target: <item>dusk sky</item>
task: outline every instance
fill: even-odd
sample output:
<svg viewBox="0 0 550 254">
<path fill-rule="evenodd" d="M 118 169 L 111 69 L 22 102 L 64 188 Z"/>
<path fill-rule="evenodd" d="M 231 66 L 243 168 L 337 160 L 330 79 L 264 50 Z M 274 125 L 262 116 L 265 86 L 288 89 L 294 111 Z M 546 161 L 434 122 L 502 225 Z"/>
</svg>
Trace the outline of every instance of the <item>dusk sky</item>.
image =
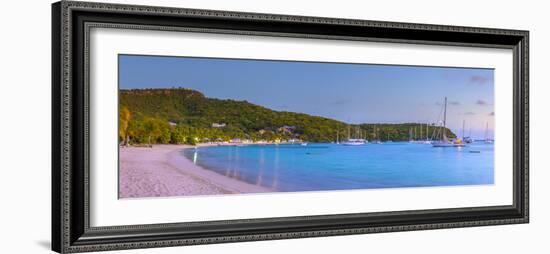
<svg viewBox="0 0 550 254">
<path fill-rule="evenodd" d="M 408 122 L 437 123 L 440 119 L 444 97 L 448 97 L 447 117 L 448 127 L 461 136 L 462 120 L 466 120 L 466 136 L 471 128 L 473 138 L 484 138 L 485 126 L 488 122 L 490 138 L 493 136 L 494 120 L 494 86 L 493 69 L 453 68 L 410 66 L 305 62 L 251 60 L 150 56 L 119 55 L 119 85 L 121 89 L 183 87 L 200 91 L 208 97 L 222 99 L 245 100 L 274 110 L 297 112 L 326 117 L 350 123 L 403 123 Z"/>
</svg>

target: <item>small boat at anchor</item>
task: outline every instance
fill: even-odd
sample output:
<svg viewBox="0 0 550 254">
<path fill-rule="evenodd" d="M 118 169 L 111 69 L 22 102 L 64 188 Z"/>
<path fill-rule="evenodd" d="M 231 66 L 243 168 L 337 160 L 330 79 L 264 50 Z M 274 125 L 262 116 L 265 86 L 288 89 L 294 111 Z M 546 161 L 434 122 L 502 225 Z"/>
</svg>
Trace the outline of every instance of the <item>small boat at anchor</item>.
<svg viewBox="0 0 550 254">
<path fill-rule="evenodd" d="M 349 146 L 359 146 L 364 145 L 368 143 L 368 141 L 362 137 L 361 131 L 358 127 L 355 131 L 357 136 L 357 133 L 359 133 L 359 138 L 351 138 L 351 133 L 349 125 L 348 128 L 348 136 L 347 140 L 341 143 L 342 145 Z"/>
<path fill-rule="evenodd" d="M 347 139 L 346 141 L 342 143 L 343 145 L 348 146 L 357 146 L 364 145 L 369 141 L 367 141 L 364 139 Z"/>
<path fill-rule="evenodd" d="M 485 135 L 484 142 L 488 144 L 490 144 L 494 143 L 494 140 L 489 138 L 488 133 L 489 133 L 488 128 L 488 123 L 487 121 L 485 131 Z"/>
<path fill-rule="evenodd" d="M 372 140 L 371 141 L 372 144 L 382 144 L 381 140 L 378 137 L 378 131 L 376 127 L 377 126 L 374 126 L 374 130 L 373 134 L 375 138 Z"/>
<path fill-rule="evenodd" d="M 462 142 L 462 140 L 451 141 L 449 140 L 442 140 L 440 141 L 435 141 L 431 143 L 433 147 L 464 147 L 465 145 L 466 144 Z"/>
<path fill-rule="evenodd" d="M 440 126 L 441 138 L 442 139 L 431 142 L 432 146 L 435 147 L 463 147 L 466 145 L 465 144 L 461 139 L 451 140 L 447 137 L 446 132 L 446 115 L 447 101 L 447 97 L 445 97 L 444 104 L 443 124 Z"/>
</svg>

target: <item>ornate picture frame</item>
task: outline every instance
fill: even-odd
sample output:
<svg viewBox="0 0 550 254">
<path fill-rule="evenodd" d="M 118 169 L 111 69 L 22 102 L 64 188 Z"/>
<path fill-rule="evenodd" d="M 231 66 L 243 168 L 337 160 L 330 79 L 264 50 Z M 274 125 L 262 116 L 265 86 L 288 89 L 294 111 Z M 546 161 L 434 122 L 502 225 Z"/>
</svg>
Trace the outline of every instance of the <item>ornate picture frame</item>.
<svg viewBox="0 0 550 254">
<path fill-rule="evenodd" d="M 529 222 L 529 97 L 528 93 L 529 73 L 529 32 L 513 30 L 342 19 L 189 9 L 66 1 L 52 4 L 52 249 L 57 252 L 64 253 L 144 248 L 311 237 L 464 227 L 525 223 Z M 91 194 L 90 189 L 90 154 L 89 133 L 90 129 L 89 58 L 90 51 L 89 30 L 96 27 L 105 28 L 183 32 L 193 32 L 339 40 L 427 45 L 509 49 L 513 51 L 513 113 L 513 151 L 513 205 L 357 213 L 209 221 L 95 227 L 90 225 Z"/>
</svg>

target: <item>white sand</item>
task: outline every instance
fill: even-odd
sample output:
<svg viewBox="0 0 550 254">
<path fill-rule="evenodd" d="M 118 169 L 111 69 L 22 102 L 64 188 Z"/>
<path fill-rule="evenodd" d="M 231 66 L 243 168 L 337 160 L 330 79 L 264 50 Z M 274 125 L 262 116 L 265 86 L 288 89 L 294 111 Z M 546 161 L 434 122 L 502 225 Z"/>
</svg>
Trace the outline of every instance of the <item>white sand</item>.
<svg viewBox="0 0 550 254">
<path fill-rule="evenodd" d="M 130 147 L 120 148 L 119 166 L 119 198 L 153 197 L 182 196 L 227 194 L 234 193 L 252 193 L 267 192 L 274 191 L 264 187 L 251 184 L 227 177 L 210 170 L 206 170 L 195 164 L 180 154 L 183 149 L 193 147 L 186 145 L 156 145 L 152 148 Z"/>
</svg>

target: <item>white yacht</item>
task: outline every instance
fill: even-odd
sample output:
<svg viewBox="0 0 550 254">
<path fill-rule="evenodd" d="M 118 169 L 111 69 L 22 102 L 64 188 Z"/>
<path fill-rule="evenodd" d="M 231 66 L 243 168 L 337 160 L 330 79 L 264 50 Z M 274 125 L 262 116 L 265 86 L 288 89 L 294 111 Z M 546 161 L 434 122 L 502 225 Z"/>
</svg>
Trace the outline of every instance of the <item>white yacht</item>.
<svg viewBox="0 0 550 254">
<path fill-rule="evenodd" d="M 342 143 L 343 145 L 350 146 L 357 146 L 364 145 L 368 143 L 368 141 L 364 139 L 347 139 L 346 141 Z"/>
<path fill-rule="evenodd" d="M 359 146 L 367 144 L 368 142 L 366 139 L 362 138 L 362 134 L 360 129 L 355 131 L 359 133 L 359 138 L 351 138 L 351 133 L 349 125 L 348 127 L 348 138 L 346 141 L 342 142 L 343 145 L 350 146 Z"/>
<path fill-rule="evenodd" d="M 444 106 L 443 124 L 442 125 L 440 129 L 441 134 L 441 138 L 442 139 L 431 142 L 432 146 L 435 147 L 463 147 L 466 145 L 460 139 L 454 140 L 449 140 L 446 135 L 446 115 L 447 101 L 447 97 L 445 97 Z"/>
</svg>

